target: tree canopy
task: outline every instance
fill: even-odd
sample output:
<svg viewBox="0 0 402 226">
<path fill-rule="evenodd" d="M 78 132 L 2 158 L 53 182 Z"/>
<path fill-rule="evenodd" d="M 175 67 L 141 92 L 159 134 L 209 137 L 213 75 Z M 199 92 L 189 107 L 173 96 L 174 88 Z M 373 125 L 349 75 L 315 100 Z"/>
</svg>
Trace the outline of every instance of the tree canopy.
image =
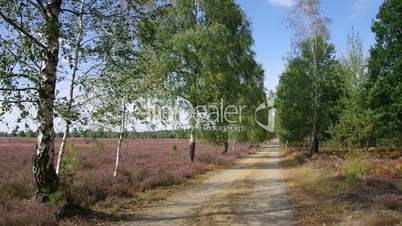
<svg viewBox="0 0 402 226">
<path fill-rule="evenodd" d="M 368 66 L 367 99 L 369 106 L 374 112 L 376 119 L 375 128 L 375 132 L 378 138 L 389 140 L 392 143 L 394 139 L 396 143 L 401 142 L 402 132 L 402 29 L 402 2 L 397 0 L 386 0 L 382 5 L 371 30 L 376 34 L 376 43 L 370 51 L 370 57 Z"/>
</svg>

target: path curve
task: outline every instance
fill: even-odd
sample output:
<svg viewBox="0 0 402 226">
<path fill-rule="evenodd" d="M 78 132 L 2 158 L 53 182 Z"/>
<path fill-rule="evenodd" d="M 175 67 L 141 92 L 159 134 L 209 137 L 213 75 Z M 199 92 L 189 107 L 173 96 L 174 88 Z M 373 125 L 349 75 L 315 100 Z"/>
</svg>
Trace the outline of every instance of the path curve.
<svg viewBox="0 0 402 226">
<path fill-rule="evenodd" d="M 279 145 L 272 144 L 261 148 L 256 154 L 247 157 L 238 161 L 230 168 L 222 171 L 208 178 L 199 185 L 176 194 L 150 208 L 147 208 L 135 214 L 135 217 L 129 221 L 117 223 L 120 225 L 133 225 L 137 226 L 146 225 L 158 226 L 159 225 L 272 225 L 285 226 L 294 224 L 294 213 L 282 174 L 282 169 L 279 150 Z"/>
</svg>

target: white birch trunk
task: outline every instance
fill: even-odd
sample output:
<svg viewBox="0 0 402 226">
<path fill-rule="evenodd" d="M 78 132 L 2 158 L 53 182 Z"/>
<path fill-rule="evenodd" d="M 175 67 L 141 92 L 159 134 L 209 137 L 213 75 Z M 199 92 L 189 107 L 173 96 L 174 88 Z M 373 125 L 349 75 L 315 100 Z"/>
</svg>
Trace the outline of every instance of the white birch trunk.
<svg viewBox="0 0 402 226">
<path fill-rule="evenodd" d="M 312 54 L 313 60 L 313 70 L 312 74 L 313 88 L 313 120 L 312 137 L 309 149 L 308 158 L 312 157 L 315 152 L 318 152 L 318 148 L 316 147 L 317 137 L 317 133 L 318 113 L 318 106 L 319 102 L 318 97 L 318 82 L 317 80 L 319 79 L 317 74 L 318 68 L 317 58 L 316 54 L 317 46 L 317 37 L 313 37 L 310 41 L 310 46 Z"/>
<path fill-rule="evenodd" d="M 46 12 L 46 19 L 49 24 L 48 27 L 44 33 L 44 38 L 47 44 L 44 50 L 45 57 L 43 59 L 40 73 L 39 96 L 39 100 L 37 113 L 38 125 L 37 149 L 33 157 L 33 165 L 32 169 L 36 188 L 36 199 L 40 201 L 48 201 L 49 195 L 57 190 L 58 186 L 58 178 L 55 172 L 53 161 L 54 159 L 54 143 L 55 137 L 53 124 L 55 91 L 57 76 L 57 72 L 59 49 L 59 16 L 62 0 L 50 0 Z"/>
<path fill-rule="evenodd" d="M 121 155 L 121 149 L 124 136 L 125 127 L 126 109 L 125 100 L 123 100 L 123 109 L 120 128 L 120 133 L 117 146 L 116 153 L 116 157 L 115 168 L 113 176 L 116 177 L 118 173 L 120 163 Z"/>
<path fill-rule="evenodd" d="M 69 131 L 69 124 L 67 124 L 64 132 L 61 144 L 59 149 L 57 162 L 56 169 L 56 174 L 60 176 L 60 172 L 62 165 L 62 161 L 64 154 L 65 146 L 66 144 Z"/>
<path fill-rule="evenodd" d="M 70 114 L 72 109 L 72 107 L 74 100 L 74 91 L 79 62 L 79 56 L 80 58 L 79 50 L 80 52 L 81 43 L 83 39 L 84 29 L 84 22 L 83 18 L 84 8 L 84 2 L 81 3 L 79 22 L 79 31 L 77 35 L 77 41 L 74 52 L 73 65 L 72 73 L 69 92 L 69 97 L 67 105 L 67 113 Z M 69 131 L 71 123 L 71 122 L 68 118 L 66 121 L 66 125 L 61 144 L 59 149 L 57 162 L 56 169 L 56 174 L 60 176 L 60 174 L 62 167 L 62 162 L 65 150 L 66 143 L 69 135 Z"/>
<path fill-rule="evenodd" d="M 116 153 L 116 157 L 115 168 L 113 176 L 116 177 L 119 169 L 119 166 L 121 154 L 121 148 L 123 139 L 123 135 L 121 132 L 119 136 L 118 143 Z"/>
</svg>

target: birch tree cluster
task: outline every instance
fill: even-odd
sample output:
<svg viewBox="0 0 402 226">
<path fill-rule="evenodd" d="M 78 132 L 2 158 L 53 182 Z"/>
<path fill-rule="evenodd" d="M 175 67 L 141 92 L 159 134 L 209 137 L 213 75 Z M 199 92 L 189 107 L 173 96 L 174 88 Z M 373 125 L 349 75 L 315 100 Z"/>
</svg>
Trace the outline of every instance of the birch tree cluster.
<svg viewBox="0 0 402 226">
<path fill-rule="evenodd" d="M 309 150 L 306 157 L 310 157 L 319 151 L 320 143 L 350 150 L 358 148 L 364 148 L 390 146 L 397 147 L 401 145 L 402 132 L 401 127 L 401 80 L 402 76 L 401 69 L 401 12 L 402 2 L 397 0 L 387 0 L 383 3 L 377 16 L 372 25 L 372 30 L 376 37 L 376 43 L 371 47 L 369 56 L 364 56 L 362 43 L 357 32 L 352 28 L 347 37 L 346 54 L 336 57 L 335 47 L 330 40 L 328 25 L 330 21 L 323 14 L 320 7 L 321 0 L 300 0 L 294 8 L 290 22 L 295 34 L 293 49 L 287 61 L 286 71 L 281 75 L 276 97 L 277 117 L 278 124 L 277 133 L 283 142 L 298 143 L 309 143 Z"/>
<path fill-rule="evenodd" d="M 223 107 L 230 105 L 246 105 L 243 120 L 235 123 L 227 121 L 205 124 L 197 123 L 194 117 L 189 117 L 186 128 L 189 140 L 189 160 L 194 161 L 196 157 L 196 140 L 200 138 L 212 140 L 223 145 L 223 152 L 227 152 L 229 137 L 244 142 L 256 143 L 268 137 L 268 132 L 254 124 L 257 117 L 266 121 L 266 115 L 255 114 L 258 105 L 267 101 L 263 84 L 264 73 L 261 67 L 255 60 L 255 54 L 252 49 L 253 42 L 250 25 L 245 14 L 233 0 L 119 0 L 20 0 L 14 1 L 0 0 L 0 116 L 14 115 L 18 125 L 25 122 L 25 129 L 37 129 L 37 144 L 33 159 L 33 174 L 35 181 L 37 199 L 46 202 L 52 194 L 58 191 L 63 169 L 63 155 L 72 130 L 95 127 L 119 133 L 116 150 L 116 165 L 113 175 L 118 175 L 120 159 L 124 157 L 120 150 L 128 131 L 135 131 L 138 121 L 153 126 L 140 112 L 146 108 L 140 101 L 148 98 L 160 104 L 188 102 L 193 106 L 223 103 Z M 59 150 L 55 150 L 55 131 L 57 121 L 63 135 Z M 201 128 L 205 126 L 225 128 L 221 131 L 208 131 Z M 243 131 L 230 130 L 231 126 L 243 126 Z M 162 128 L 170 124 L 160 119 Z M 208 114 L 208 110 L 196 114 Z"/>
</svg>

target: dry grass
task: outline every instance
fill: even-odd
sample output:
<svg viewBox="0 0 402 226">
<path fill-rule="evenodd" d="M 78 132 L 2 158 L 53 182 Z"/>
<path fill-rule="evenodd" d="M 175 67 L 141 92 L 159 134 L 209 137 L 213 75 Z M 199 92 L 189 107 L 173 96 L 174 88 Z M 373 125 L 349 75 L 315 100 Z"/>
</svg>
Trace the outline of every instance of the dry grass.
<svg viewBox="0 0 402 226">
<path fill-rule="evenodd" d="M 366 164 L 357 164 L 343 155 L 328 155 L 328 153 L 319 154 L 312 160 L 308 161 L 301 165 L 300 157 L 303 153 L 299 150 L 290 150 L 284 154 L 284 161 L 286 168 L 284 173 L 295 207 L 299 225 L 354 225 L 375 226 L 402 225 L 402 188 L 401 159 L 381 159 L 369 157 L 366 160 Z M 359 173 L 349 178 L 347 175 L 348 170 Z M 364 165 L 364 168 L 358 168 Z"/>
</svg>

